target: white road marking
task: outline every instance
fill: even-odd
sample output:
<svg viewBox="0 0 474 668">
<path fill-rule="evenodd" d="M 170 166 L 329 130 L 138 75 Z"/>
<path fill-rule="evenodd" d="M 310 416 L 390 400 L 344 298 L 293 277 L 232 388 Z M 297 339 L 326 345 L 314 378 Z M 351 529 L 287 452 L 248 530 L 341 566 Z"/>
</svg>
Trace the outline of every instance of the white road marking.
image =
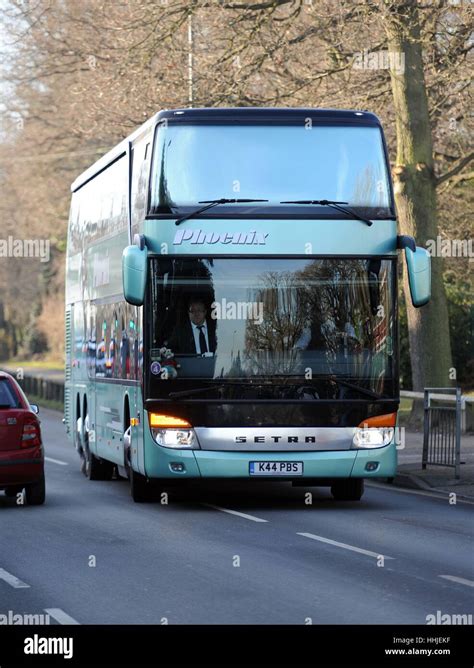
<svg viewBox="0 0 474 668">
<path fill-rule="evenodd" d="M 450 575 L 439 575 L 439 577 L 461 584 L 468 585 L 466 586 L 474 587 L 474 581 L 459 577 Z"/>
<path fill-rule="evenodd" d="M 30 588 L 30 586 L 5 570 L 0 567 L 0 578 L 6 582 L 14 588 Z"/>
<path fill-rule="evenodd" d="M 62 609 L 56 608 L 43 609 L 49 616 L 53 618 L 61 624 L 64 625 L 79 625 L 81 624 L 66 613 Z"/>
<path fill-rule="evenodd" d="M 392 491 L 409 494 L 412 494 L 430 497 L 445 501 L 448 497 L 449 492 L 439 491 L 432 490 L 433 492 L 421 490 L 413 489 L 406 489 L 391 485 L 378 484 L 371 482 L 366 482 L 367 487 L 371 487 L 385 490 Z M 474 501 L 469 500 L 461 498 L 457 498 L 457 503 L 462 503 L 470 505 L 474 505 Z"/>
<path fill-rule="evenodd" d="M 233 510 L 221 507 L 211 504 L 203 503 L 202 505 L 224 512 L 230 514 L 234 515 L 256 522 L 267 522 L 268 520 L 256 517 L 248 514 Z"/>
<path fill-rule="evenodd" d="M 69 464 L 66 462 L 45 456 L 45 460 L 59 465 L 66 466 Z"/>
<path fill-rule="evenodd" d="M 369 556 L 373 557 L 378 558 L 382 556 L 386 559 L 394 559 L 392 557 L 360 548 L 355 546 L 339 542 L 320 536 L 315 535 L 311 533 L 305 533 L 297 532 L 297 535 L 303 536 L 309 538 L 349 550 L 353 551 Z"/>
</svg>

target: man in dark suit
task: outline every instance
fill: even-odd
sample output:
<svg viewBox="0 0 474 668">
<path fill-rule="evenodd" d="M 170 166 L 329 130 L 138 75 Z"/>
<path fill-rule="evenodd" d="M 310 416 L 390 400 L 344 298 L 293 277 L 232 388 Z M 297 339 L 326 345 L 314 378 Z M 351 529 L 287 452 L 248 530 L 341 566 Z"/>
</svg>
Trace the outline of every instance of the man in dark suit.
<svg viewBox="0 0 474 668">
<path fill-rule="evenodd" d="M 207 310 L 204 302 L 199 299 L 191 299 L 188 304 L 188 316 L 180 327 L 179 323 L 168 341 L 167 346 L 176 354 L 202 354 L 210 352 L 215 352 L 216 344 L 216 340 L 214 328 L 207 322 Z"/>
</svg>

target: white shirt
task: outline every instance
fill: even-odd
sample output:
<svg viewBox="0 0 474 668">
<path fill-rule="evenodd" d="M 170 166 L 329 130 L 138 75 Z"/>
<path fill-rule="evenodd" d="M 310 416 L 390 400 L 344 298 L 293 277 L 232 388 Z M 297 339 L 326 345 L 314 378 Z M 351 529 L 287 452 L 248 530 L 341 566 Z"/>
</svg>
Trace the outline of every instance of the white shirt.
<svg viewBox="0 0 474 668">
<path fill-rule="evenodd" d="M 210 351 L 208 335 L 207 326 L 206 322 L 202 323 L 202 325 L 197 325 L 190 320 L 193 332 L 195 344 L 196 352 L 197 354 L 201 354 L 205 351 L 201 351 L 200 346 L 199 339 L 200 331 L 204 332 L 203 333 L 206 341 L 207 348 L 207 352 Z M 202 327 L 201 331 L 199 327 Z"/>
</svg>

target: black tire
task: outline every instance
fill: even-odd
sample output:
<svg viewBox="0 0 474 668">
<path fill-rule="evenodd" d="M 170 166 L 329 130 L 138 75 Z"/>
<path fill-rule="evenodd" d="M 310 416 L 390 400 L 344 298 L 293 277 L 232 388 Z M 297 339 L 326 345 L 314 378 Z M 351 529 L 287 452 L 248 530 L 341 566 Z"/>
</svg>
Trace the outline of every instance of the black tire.
<svg viewBox="0 0 474 668">
<path fill-rule="evenodd" d="M 76 428 L 75 437 L 75 448 L 80 457 L 80 469 L 81 473 L 87 477 L 86 469 L 87 459 L 86 453 L 83 444 L 83 438 Z"/>
<path fill-rule="evenodd" d="M 83 475 L 87 477 L 86 469 L 87 467 L 87 463 L 86 458 L 84 455 L 84 453 L 83 452 L 80 456 L 81 460 L 80 470 Z"/>
<path fill-rule="evenodd" d="M 88 431 L 84 430 L 84 445 L 83 449 L 84 455 L 83 461 L 81 466 L 81 470 L 88 479 L 92 481 L 100 481 L 111 480 L 114 472 L 114 464 L 106 460 L 102 460 L 89 451 L 89 444 Z M 84 423 L 88 422 L 87 417 Z"/>
<path fill-rule="evenodd" d="M 363 495 L 364 491 L 364 479 L 360 478 L 356 478 L 352 479 L 344 479 L 333 484 L 331 488 L 331 492 L 334 499 L 344 501 L 359 501 Z"/>
<path fill-rule="evenodd" d="M 151 485 L 144 476 L 136 472 L 130 466 L 130 490 L 133 501 L 137 503 L 143 503 L 151 500 L 152 496 L 152 489 Z"/>
<path fill-rule="evenodd" d="M 114 464 L 105 460 L 100 459 L 90 452 L 89 448 L 86 445 L 86 456 L 84 460 L 84 473 L 89 480 L 94 481 L 104 481 L 112 479 L 114 468 Z"/>
<path fill-rule="evenodd" d="M 74 435 L 74 446 L 76 450 L 82 459 L 84 453 L 83 452 L 83 423 L 78 408 L 78 413 L 75 424 L 76 425 Z M 77 424 L 81 418 L 81 423 L 80 428 Z"/>
<path fill-rule="evenodd" d="M 115 466 L 116 465 L 111 462 L 105 460 L 101 460 L 101 464 L 103 473 L 103 477 L 102 479 L 107 481 L 112 480 L 115 470 Z"/>
<path fill-rule="evenodd" d="M 27 485 L 25 488 L 25 492 L 26 500 L 28 505 L 40 505 L 44 504 L 45 500 L 45 480 L 44 473 L 39 481 L 35 483 Z"/>
</svg>

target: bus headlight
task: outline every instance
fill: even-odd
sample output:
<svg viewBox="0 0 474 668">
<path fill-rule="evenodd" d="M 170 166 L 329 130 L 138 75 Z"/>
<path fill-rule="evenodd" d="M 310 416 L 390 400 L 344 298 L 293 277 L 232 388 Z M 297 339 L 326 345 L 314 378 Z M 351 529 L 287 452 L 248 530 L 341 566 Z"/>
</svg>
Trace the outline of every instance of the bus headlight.
<svg viewBox="0 0 474 668">
<path fill-rule="evenodd" d="M 152 434 L 156 442 L 162 446 L 172 448 L 191 448 L 195 447 L 195 441 L 196 443 L 195 435 L 193 430 L 162 429 L 152 429 Z"/>
<path fill-rule="evenodd" d="M 394 436 L 394 428 L 390 427 L 368 428 L 361 428 L 357 427 L 353 437 L 353 445 L 357 448 L 376 448 L 388 445 L 392 440 Z"/>
<path fill-rule="evenodd" d="M 353 447 L 358 448 L 378 448 L 388 445 L 394 437 L 397 415 L 394 411 L 393 413 L 373 416 L 366 419 L 362 422 L 354 429 L 353 442 Z"/>
<path fill-rule="evenodd" d="M 149 413 L 149 422 L 152 435 L 156 443 L 164 447 L 173 448 L 194 448 L 198 447 L 197 440 L 191 425 L 187 420 L 168 415 L 155 413 Z"/>
</svg>

